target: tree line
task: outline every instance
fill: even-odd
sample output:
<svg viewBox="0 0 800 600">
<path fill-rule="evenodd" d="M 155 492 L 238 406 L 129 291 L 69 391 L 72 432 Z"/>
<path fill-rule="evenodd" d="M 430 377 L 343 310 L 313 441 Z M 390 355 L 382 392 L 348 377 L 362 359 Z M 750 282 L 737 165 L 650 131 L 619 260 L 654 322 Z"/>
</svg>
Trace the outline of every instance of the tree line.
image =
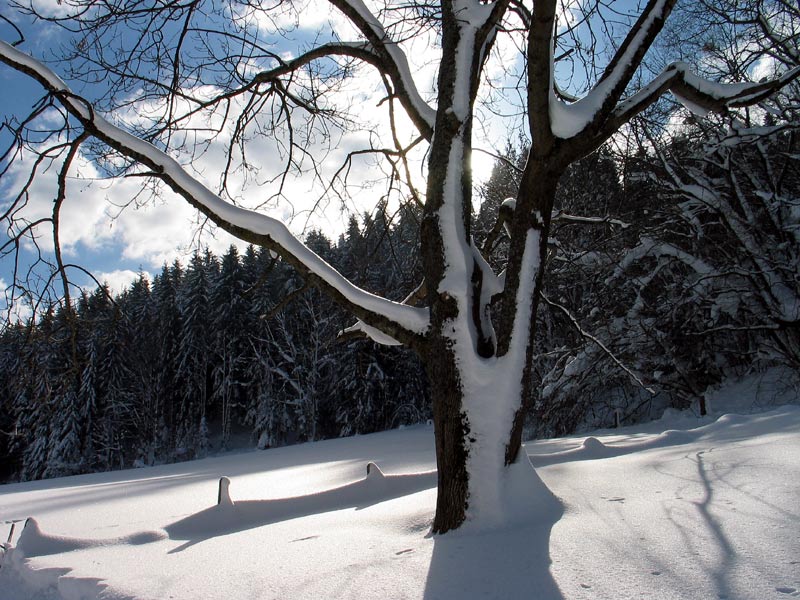
<svg viewBox="0 0 800 600">
<path fill-rule="evenodd" d="M 113 298 L 105 286 L 82 294 L 71 311 L 60 305 L 46 310 L 38 320 L 6 327 L 0 339 L 0 405 L 4 477 L 28 480 L 189 459 L 248 443 L 264 448 L 339 436 L 369 433 L 429 419 L 430 405 L 424 373 L 417 358 L 405 348 L 380 346 L 360 336 L 340 333 L 354 322 L 328 298 L 307 286 L 295 271 L 266 250 L 249 245 L 241 255 L 234 245 L 220 258 L 208 251 L 193 253 L 186 266 L 175 260 L 151 280 L 142 274 L 121 294 Z M 384 207 L 375 215 L 351 219 L 347 232 L 334 243 L 315 230 L 305 240 L 313 250 L 354 279 L 391 297 L 402 295 L 415 276 L 414 238 L 408 235 L 412 213 L 388 215 Z"/>
</svg>

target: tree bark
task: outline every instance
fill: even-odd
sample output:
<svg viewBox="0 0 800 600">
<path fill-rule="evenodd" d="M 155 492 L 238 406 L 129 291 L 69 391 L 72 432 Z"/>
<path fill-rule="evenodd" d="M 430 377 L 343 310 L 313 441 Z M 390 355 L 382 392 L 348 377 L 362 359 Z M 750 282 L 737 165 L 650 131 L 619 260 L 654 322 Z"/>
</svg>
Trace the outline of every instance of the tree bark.
<svg viewBox="0 0 800 600">
<path fill-rule="evenodd" d="M 536 314 L 538 310 L 546 265 L 551 218 L 558 182 L 563 172 L 562 162 L 537 156 L 534 148 L 531 153 L 522 178 L 517 200 L 517 211 L 525 211 L 515 215 L 511 231 L 512 243 L 507 268 L 507 286 L 514 291 L 521 285 L 520 277 L 526 276 L 521 271 L 523 246 L 521 242 L 528 228 L 533 228 L 539 232 L 539 266 L 535 276 L 530 318 L 530 328 L 527 338 L 524 367 L 519 375 L 521 379 L 521 398 L 509 428 L 509 438 L 506 446 L 505 461 L 506 467 L 516 461 L 521 447 L 524 419 L 535 389 L 538 384 L 535 378 L 534 360 L 536 332 Z M 502 308 L 504 314 L 505 336 L 500 343 L 502 352 L 507 352 L 512 316 L 517 307 L 509 304 L 515 300 L 509 293 Z"/>
<path fill-rule="evenodd" d="M 436 435 L 437 466 L 439 475 L 437 504 L 433 527 L 434 533 L 443 533 L 459 527 L 469 515 L 479 519 L 502 520 L 502 507 L 506 499 L 502 488 L 505 468 L 516 461 L 521 447 L 523 425 L 528 401 L 537 384 L 533 367 L 536 311 L 543 280 L 544 265 L 552 208 L 561 171 L 559 161 L 533 160 L 526 169 L 517 203 L 523 212 L 515 214 L 512 239 L 516 236 L 509 264 L 514 293 L 507 296 L 501 319 L 508 320 L 507 337 L 500 352 L 487 356 L 481 350 L 480 324 L 475 322 L 475 303 L 479 301 L 479 292 L 456 299 L 439 290 L 439 283 L 445 275 L 448 263 L 438 211 L 428 213 L 423 231 L 425 248 L 431 262 L 429 296 L 433 329 L 423 354 L 431 385 Z M 447 173 L 445 157 L 453 164 L 451 152 L 457 152 L 464 140 L 456 139 L 456 145 L 448 144 L 440 162 L 432 153 L 431 172 Z M 531 258 L 525 254 L 531 229 L 538 237 L 538 258 L 535 263 L 525 264 Z M 533 290 L 533 297 L 520 304 L 516 294 L 519 289 Z M 490 423 L 495 412 L 493 404 L 500 406 L 501 423 Z M 466 189 L 459 186 L 463 201 L 468 198 Z M 474 271 L 463 275 L 474 279 Z M 474 496 L 479 486 L 481 498 Z"/>
<path fill-rule="evenodd" d="M 433 533 L 443 533 L 459 527 L 465 521 L 469 495 L 468 442 L 469 425 L 463 403 L 463 381 L 459 371 L 453 337 L 448 335 L 464 325 L 466 305 L 458 293 L 441 285 L 448 273 L 460 266 L 450 263 L 458 258 L 452 247 L 468 240 L 471 208 L 471 182 L 468 151 L 471 146 L 471 112 L 460 119 L 452 108 L 458 94 L 469 94 L 469 89 L 458 89 L 457 83 L 464 83 L 456 64 L 442 64 L 438 79 L 438 106 L 434 137 L 430 147 L 426 201 L 420 234 L 422 258 L 430 314 L 431 328 L 427 342 L 421 351 L 431 385 L 435 432 L 438 479 L 437 507 L 433 525 Z M 444 14 L 442 44 L 445 55 L 455 56 L 462 39 L 462 32 L 450 1 L 442 4 Z"/>
<path fill-rule="evenodd" d="M 432 529 L 434 533 L 443 533 L 459 527 L 465 521 L 469 492 L 469 476 L 467 470 L 468 449 L 466 445 L 469 427 L 462 403 L 461 383 L 452 349 L 447 347 L 447 343 L 443 339 L 431 345 L 425 361 L 433 402 L 433 410 L 438 478 L 438 488 L 436 510 Z"/>
</svg>

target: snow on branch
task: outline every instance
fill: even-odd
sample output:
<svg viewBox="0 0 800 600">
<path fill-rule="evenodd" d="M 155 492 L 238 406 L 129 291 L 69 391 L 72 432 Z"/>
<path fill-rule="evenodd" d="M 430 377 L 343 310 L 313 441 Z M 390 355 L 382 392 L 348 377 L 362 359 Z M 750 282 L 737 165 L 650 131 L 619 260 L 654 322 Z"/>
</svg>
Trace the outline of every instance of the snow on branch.
<svg viewBox="0 0 800 600">
<path fill-rule="evenodd" d="M 654 389 L 645 385 L 641 378 L 621 361 L 600 339 L 584 330 L 573 314 L 564 306 L 551 300 L 541 292 L 540 297 L 550 306 L 559 310 L 565 315 L 581 336 L 597 345 L 609 358 L 633 380 L 638 386 L 652 396 L 656 394 Z"/>
<path fill-rule="evenodd" d="M 241 239 L 274 250 L 309 279 L 312 283 L 324 289 L 361 320 L 403 343 L 412 344 L 420 341 L 429 328 L 428 310 L 400 304 L 372 294 L 356 286 L 295 237 L 283 223 L 266 215 L 239 207 L 224 201 L 191 175 L 174 159 L 151 144 L 114 125 L 96 113 L 89 103 L 72 92 L 62 79 L 42 63 L 0 40 L 0 61 L 36 80 L 58 99 L 69 112 L 82 123 L 86 131 L 123 155 L 148 167 L 173 190 L 224 230 Z"/>
<path fill-rule="evenodd" d="M 800 66 L 790 70 L 777 79 L 755 83 L 742 83 L 726 84 L 710 81 L 693 73 L 687 63 L 679 62 L 671 64 L 647 84 L 623 101 L 622 96 L 638 69 L 644 56 L 661 30 L 675 4 L 675 0 L 649 0 L 647 5 L 610 62 L 597 84 L 581 99 L 568 104 L 559 98 L 552 80 L 552 66 L 549 100 L 550 131 L 558 138 L 582 141 L 585 133 L 591 135 L 595 146 L 606 139 L 632 118 L 645 109 L 668 91 L 689 110 L 701 116 L 711 112 L 725 112 L 731 108 L 751 105 L 763 100 L 800 75 Z"/>
<path fill-rule="evenodd" d="M 676 3 L 676 0 L 650 0 L 647 5 L 606 68 L 595 90 L 601 90 L 606 91 L 609 98 L 613 103 L 617 102 L 630 82 L 645 54 L 663 27 L 666 20 Z"/>
<path fill-rule="evenodd" d="M 589 217 L 569 214 L 560 210 L 554 214 L 551 220 L 554 221 L 560 221 L 575 224 L 598 225 L 615 225 L 620 227 L 623 229 L 630 227 L 630 224 L 621 220 L 608 217 Z"/>
<path fill-rule="evenodd" d="M 713 267 L 705 261 L 682 250 L 668 243 L 658 241 L 652 238 L 642 236 L 638 245 L 626 253 L 624 258 L 618 264 L 613 273 L 605 282 L 609 283 L 621 275 L 633 264 L 648 256 L 655 257 L 668 257 L 678 260 L 690 268 L 700 276 L 707 276 L 714 272 Z"/>
<path fill-rule="evenodd" d="M 703 116 L 710 112 L 724 112 L 731 108 L 752 105 L 766 98 L 785 85 L 800 76 L 800 67 L 795 67 L 776 79 L 764 82 L 727 84 L 710 81 L 695 74 L 686 63 L 677 62 L 670 65 L 648 84 L 618 105 L 603 129 L 603 135 L 607 137 L 621 125 L 649 106 L 667 91 L 671 92 L 684 106 L 696 114 Z"/>
<path fill-rule="evenodd" d="M 340 10 L 358 29 L 370 44 L 372 52 L 379 56 L 380 67 L 389 77 L 394 85 L 396 94 L 421 134 L 427 139 L 432 138 L 436 112 L 421 96 L 412 75 L 406 54 L 390 37 L 379 20 L 372 13 L 361 0 L 330 0 L 331 4 Z"/>
<path fill-rule="evenodd" d="M 597 129 L 611 112 L 621 97 L 636 72 L 645 54 L 663 27 L 665 21 L 677 0 L 650 0 L 647 5 L 610 62 L 598 82 L 587 95 L 576 102 L 568 104 L 559 99 L 553 88 L 550 94 L 549 108 L 552 132 L 557 137 L 564 139 L 575 137 L 588 128 Z"/>
<path fill-rule="evenodd" d="M 356 323 L 338 332 L 337 336 L 337 340 L 342 341 L 354 338 L 368 338 L 380 345 L 391 346 L 399 345 L 400 342 L 373 327 L 371 327 L 359 319 Z M 406 305 L 415 305 L 419 302 L 424 301 L 427 290 L 425 281 L 424 280 L 402 300 L 401 304 Z"/>
<path fill-rule="evenodd" d="M 358 338 L 365 337 L 370 339 L 379 345 L 390 346 L 395 346 L 400 344 L 397 340 L 375 328 L 368 325 L 359 319 L 355 324 L 342 330 L 337 335 L 337 339 L 342 340 L 352 337 Z"/>
<path fill-rule="evenodd" d="M 800 76 L 800 66 L 788 71 L 778 79 L 764 82 L 754 83 L 720 84 L 710 81 L 698 76 L 690 71 L 689 66 L 684 63 L 674 63 L 671 67 L 678 73 L 670 90 L 677 99 L 692 111 L 692 107 L 687 102 L 703 111 L 708 112 L 712 111 L 721 112 L 728 108 L 746 106 L 751 105 L 764 99 L 781 87 Z"/>
</svg>

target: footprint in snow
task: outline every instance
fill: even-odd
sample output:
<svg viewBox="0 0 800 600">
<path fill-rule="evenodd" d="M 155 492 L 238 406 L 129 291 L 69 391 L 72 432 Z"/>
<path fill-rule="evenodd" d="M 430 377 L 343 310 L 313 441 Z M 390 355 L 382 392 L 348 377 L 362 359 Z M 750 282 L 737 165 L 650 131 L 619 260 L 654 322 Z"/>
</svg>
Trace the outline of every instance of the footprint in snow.
<svg viewBox="0 0 800 600">
<path fill-rule="evenodd" d="M 785 586 L 780 586 L 775 588 L 776 591 L 780 593 L 787 594 L 793 594 L 797 591 L 796 588 Z"/>
<path fill-rule="evenodd" d="M 395 555 L 401 555 L 414 552 L 413 551 L 413 549 L 405 549 L 395 553 Z"/>
</svg>

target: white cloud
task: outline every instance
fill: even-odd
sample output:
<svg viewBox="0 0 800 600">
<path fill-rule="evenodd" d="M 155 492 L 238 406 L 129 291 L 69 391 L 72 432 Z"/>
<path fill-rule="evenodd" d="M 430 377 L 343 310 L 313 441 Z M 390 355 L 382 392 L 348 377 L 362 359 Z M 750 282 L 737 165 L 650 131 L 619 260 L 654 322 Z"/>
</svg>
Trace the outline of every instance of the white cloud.
<svg viewBox="0 0 800 600">
<path fill-rule="evenodd" d="M 38 14 L 48 17 L 61 18 L 66 17 L 71 13 L 70 9 L 72 8 L 74 12 L 78 12 L 78 9 L 73 7 L 70 2 L 63 2 L 63 0 L 33 0 L 31 4 Z"/>
<path fill-rule="evenodd" d="M 127 269 L 115 270 L 109 272 L 93 272 L 94 277 L 100 282 L 107 285 L 112 295 L 117 295 L 127 290 L 134 281 L 138 279 L 140 273 Z M 141 273 L 149 280 L 152 280 L 152 275 L 145 271 Z"/>
<path fill-rule="evenodd" d="M 781 66 L 775 58 L 771 56 L 765 56 L 753 63 L 750 76 L 753 81 L 758 81 L 775 77 L 776 72 Z"/>
<path fill-rule="evenodd" d="M 341 39 L 355 39 L 355 29 L 344 15 L 326 0 L 301 0 L 288 3 L 274 4 L 269 10 L 253 9 L 243 6 L 234 7 L 236 17 L 242 22 L 247 22 L 257 27 L 266 40 L 276 36 L 285 36 L 289 33 L 301 34 L 305 33 L 314 34 L 323 28 L 341 35 Z"/>
</svg>

